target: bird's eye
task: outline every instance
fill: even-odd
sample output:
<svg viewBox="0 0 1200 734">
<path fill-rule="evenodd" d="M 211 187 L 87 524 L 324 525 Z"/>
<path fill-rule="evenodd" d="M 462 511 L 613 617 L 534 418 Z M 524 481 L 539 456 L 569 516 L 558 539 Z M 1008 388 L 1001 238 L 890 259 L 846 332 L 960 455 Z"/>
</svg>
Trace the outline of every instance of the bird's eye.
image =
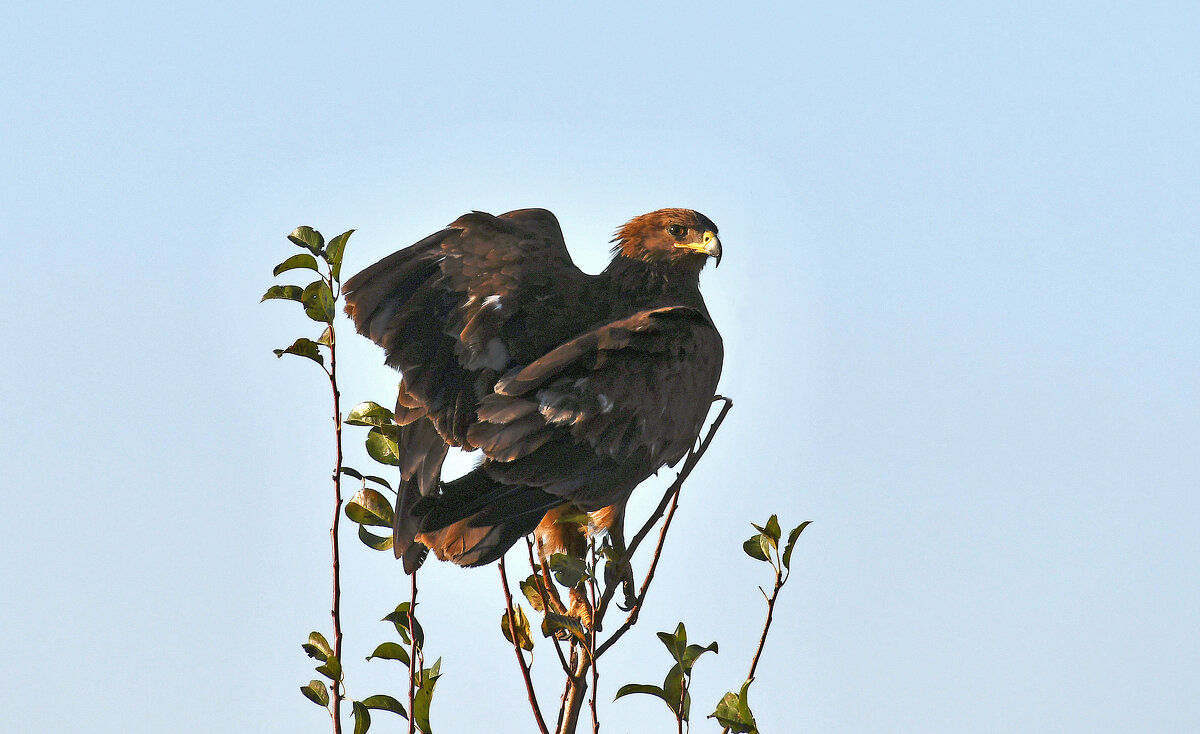
<svg viewBox="0 0 1200 734">
<path fill-rule="evenodd" d="M 677 239 L 680 239 L 686 236 L 688 232 L 688 228 L 680 225 L 669 225 L 668 230 L 669 234 Z"/>
</svg>

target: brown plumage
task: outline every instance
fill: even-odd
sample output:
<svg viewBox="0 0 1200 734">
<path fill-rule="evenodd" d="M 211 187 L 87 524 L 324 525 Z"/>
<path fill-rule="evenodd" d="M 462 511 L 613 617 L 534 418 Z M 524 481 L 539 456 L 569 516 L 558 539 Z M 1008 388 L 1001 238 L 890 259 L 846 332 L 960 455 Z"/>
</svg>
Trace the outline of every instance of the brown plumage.
<svg viewBox="0 0 1200 734">
<path fill-rule="evenodd" d="M 543 209 L 526 209 L 495 216 L 478 211 L 462 216 L 447 228 L 381 260 L 345 282 L 346 309 L 359 331 L 386 349 L 386 363 L 402 372 L 396 409 L 402 476 L 395 513 L 394 548 L 409 573 L 421 564 L 428 549 L 461 565 L 481 565 L 497 559 L 521 537 L 535 530 L 549 552 L 575 542 L 555 519 L 576 509 L 591 513 L 593 527 L 611 532 L 619 548 L 624 505 L 633 488 L 664 465 L 675 465 L 691 448 L 709 408 L 721 370 L 723 346 L 698 289 L 698 275 L 709 257 L 722 257 L 716 226 L 706 216 L 687 209 L 664 209 L 634 218 L 617 231 L 612 262 L 600 275 L 586 275 L 572 263 L 555 216 Z M 446 483 L 439 478 L 443 460 L 450 447 L 481 450 L 484 458 L 472 472 Z"/>
</svg>

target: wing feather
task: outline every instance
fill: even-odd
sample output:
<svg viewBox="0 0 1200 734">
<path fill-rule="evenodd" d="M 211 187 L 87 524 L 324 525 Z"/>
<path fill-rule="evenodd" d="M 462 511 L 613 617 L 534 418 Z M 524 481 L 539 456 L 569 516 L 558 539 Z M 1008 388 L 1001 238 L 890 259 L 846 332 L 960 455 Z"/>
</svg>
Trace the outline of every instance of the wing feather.
<svg viewBox="0 0 1200 734">
<path fill-rule="evenodd" d="M 360 332 L 385 348 L 388 364 L 403 373 L 409 408 L 423 407 L 447 443 L 472 449 L 465 436 L 481 396 L 489 392 L 496 376 L 516 364 L 527 363 L 590 324 L 592 317 L 587 294 L 592 278 L 578 269 L 571 260 L 555 216 L 544 209 L 526 209 L 495 216 L 477 211 L 463 216 L 444 229 L 376 263 L 345 283 L 346 310 Z M 526 323 L 538 324 L 536 329 L 525 328 Z"/>
<path fill-rule="evenodd" d="M 484 450 L 490 475 L 504 481 L 520 481 L 585 506 L 608 503 L 609 493 L 625 491 L 619 482 L 611 482 L 616 473 L 644 476 L 666 461 L 674 462 L 691 447 L 719 378 L 721 362 L 721 339 L 704 314 L 684 306 L 648 310 L 605 324 L 564 343 L 527 366 L 514 369 L 497 382 L 495 392 L 481 399 L 477 422 L 467 431 L 471 442 Z"/>
</svg>

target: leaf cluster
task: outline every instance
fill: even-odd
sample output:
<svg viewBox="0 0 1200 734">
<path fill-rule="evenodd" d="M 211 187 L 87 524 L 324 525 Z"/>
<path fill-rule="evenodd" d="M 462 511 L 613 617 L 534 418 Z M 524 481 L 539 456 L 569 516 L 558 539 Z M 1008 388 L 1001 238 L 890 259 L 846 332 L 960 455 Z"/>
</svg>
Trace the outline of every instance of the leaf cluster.
<svg viewBox="0 0 1200 734">
<path fill-rule="evenodd" d="M 260 300 L 287 300 L 299 303 L 310 320 L 325 324 L 326 328 L 317 339 L 298 338 L 288 347 L 273 350 L 277 357 L 289 354 L 310 359 L 328 371 L 321 347 L 332 348 L 335 341 L 333 325 L 336 314 L 336 303 L 340 294 L 340 273 L 345 247 L 354 230 L 349 230 L 332 239 L 327 246 L 320 232 L 303 225 L 287 236 L 291 242 L 306 251 L 287 258 L 272 270 L 276 277 L 285 272 L 300 270 L 310 270 L 317 273 L 318 278 L 305 286 L 290 284 L 271 286 Z"/>
<path fill-rule="evenodd" d="M 441 675 L 441 657 L 428 667 L 424 667 L 423 656 L 425 633 L 415 614 L 415 608 L 411 602 L 402 602 L 382 620 L 392 623 L 399 638 L 408 648 L 393 641 L 381 643 L 368 659 L 383 659 L 398 660 L 410 669 L 410 683 L 415 687 L 415 691 L 409 691 L 412 695 L 413 722 L 418 730 L 424 734 L 433 734 L 430 722 L 430 708 L 437 681 Z"/>
<path fill-rule="evenodd" d="M 805 521 L 791 530 L 781 554 L 779 546 L 781 539 L 781 529 L 777 516 L 773 514 L 764 525 L 751 524 L 759 532 L 743 542 L 743 549 L 745 553 L 756 560 L 768 563 L 778 572 L 784 571 L 783 581 L 786 582 L 787 574 L 790 570 L 792 552 L 797 539 L 812 521 Z"/>
<path fill-rule="evenodd" d="M 692 669 L 697 659 L 706 652 L 718 653 L 718 645 L 715 641 L 706 646 L 695 644 L 688 644 L 685 626 L 681 621 L 673 633 L 663 632 L 656 633 L 658 637 L 670 653 L 675 663 L 665 676 L 662 686 L 647 684 L 626 684 L 619 689 L 614 699 L 637 693 L 652 695 L 661 699 L 681 723 L 689 720 L 691 699 L 689 691 Z"/>
<path fill-rule="evenodd" d="M 361 542 L 374 550 L 387 551 L 393 547 L 393 538 L 390 532 L 382 536 L 370 531 L 370 527 L 386 528 L 390 531 L 393 525 L 394 513 L 393 509 L 394 499 L 390 499 L 379 490 L 385 490 L 394 494 L 395 490 L 387 480 L 377 475 L 364 474 L 350 467 L 341 467 L 341 473 L 362 481 L 362 487 L 346 504 L 345 515 L 359 525 L 358 536 Z M 399 427 L 395 424 L 393 411 L 372 401 L 364 401 L 353 407 L 344 420 L 344 424 L 370 428 L 364 443 L 368 455 L 377 462 L 386 466 L 396 466 L 399 462 L 399 450 L 398 445 Z"/>
<path fill-rule="evenodd" d="M 343 682 L 343 671 L 341 663 L 326 639 L 320 632 L 313 631 L 302 648 L 308 656 L 321 662 L 315 670 L 330 681 L 335 687 Z M 359 701 L 351 700 L 355 723 L 354 734 L 365 734 L 370 725 L 370 710 L 390 711 L 406 718 L 407 714 L 402 704 L 393 697 L 385 694 L 376 694 Z M 325 682 L 319 679 L 315 679 L 300 688 L 301 693 L 312 702 L 329 710 L 330 694 Z"/>
</svg>

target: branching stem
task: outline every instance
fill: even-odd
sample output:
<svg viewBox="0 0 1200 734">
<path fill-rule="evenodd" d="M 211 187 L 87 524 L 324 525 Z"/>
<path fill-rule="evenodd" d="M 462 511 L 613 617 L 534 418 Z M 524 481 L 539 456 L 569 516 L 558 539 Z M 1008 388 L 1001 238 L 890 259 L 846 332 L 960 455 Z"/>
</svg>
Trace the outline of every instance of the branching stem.
<svg viewBox="0 0 1200 734">
<path fill-rule="evenodd" d="M 773 609 L 784 582 L 784 578 L 781 569 L 777 567 L 775 571 L 776 576 L 773 591 L 768 600 L 766 621 L 765 622 L 756 651 L 753 657 L 747 680 L 753 682 L 756 669 L 761 655 L 763 651 L 769 630 L 773 620 Z"/>
</svg>

